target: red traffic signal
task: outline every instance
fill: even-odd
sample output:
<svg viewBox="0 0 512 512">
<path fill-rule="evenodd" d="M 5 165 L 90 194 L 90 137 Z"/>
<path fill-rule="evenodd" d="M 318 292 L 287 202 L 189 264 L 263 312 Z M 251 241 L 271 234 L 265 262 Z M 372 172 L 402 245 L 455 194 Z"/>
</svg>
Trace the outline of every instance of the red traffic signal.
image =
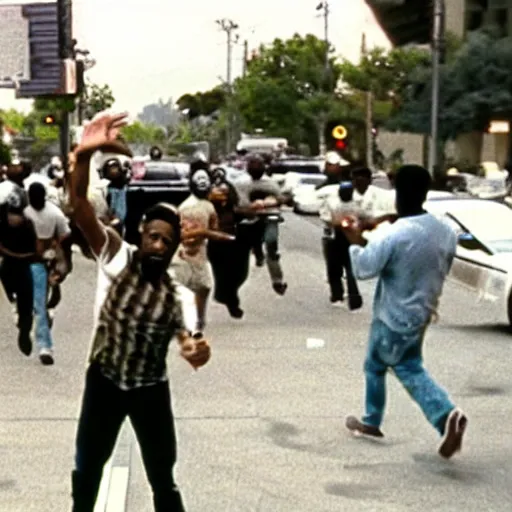
<svg viewBox="0 0 512 512">
<path fill-rule="evenodd" d="M 343 140 L 336 140 L 335 145 L 336 149 L 341 150 L 345 149 L 347 146 L 346 142 Z"/>
</svg>

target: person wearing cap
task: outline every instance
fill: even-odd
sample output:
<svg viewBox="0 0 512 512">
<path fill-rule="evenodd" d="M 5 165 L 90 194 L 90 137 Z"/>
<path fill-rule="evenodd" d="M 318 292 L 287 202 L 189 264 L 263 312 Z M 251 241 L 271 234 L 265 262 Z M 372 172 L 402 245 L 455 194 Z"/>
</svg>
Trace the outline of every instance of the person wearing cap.
<svg viewBox="0 0 512 512">
<path fill-rule="evenodd" d="M 335 151 L 330 151 L 326 154 L 325 159 L 324 173 L 326 176 L 326 180 L 315 188 L 318 190 L 331 185 L 338 185 L 342 181 L 350 180 L 349 172 L 347 171 L 348 167 L 342 165 L 342 157 Z"/>
<path fill-rule="evenodd" d="M 9 302 L 16 304 L 18 332 L 18 347 L 24 355 L 29 356 L 32 351 L 32 344 L 31 333 L 33 321 L 33 283 L 31 271 L 31 263 L 38 261 L 37 244 L 37 237 L 33 223 L 24 216 L 24 210 L 28 203 L 27 196 L 23 188 L 10 180 L 7 180 L 0 185 L 0 253 L 3 257 L 0 266 L 0 278 Z"/>
<path fill-rule="evenodd" d="M 356 215 L 361 218 L 362 213 L 359 207 L 353 200 L 354 187 L 351 181 L 341 181 L 337 188 L 337 194 L 329 196 L 326 200 L 326 210 L 329 218 L 324 217 L 324 256 L 326 263 L 327 276 L 331 294 L 330 300 L 333 304 L 344 301 L 344 295 L 343 274 L 345 273 L 348 292 L 348 303 L 350 311 L 354 311 L 362 307 L 363 301 L 355 278 L 352 269 L 349 252 L 349 242 L 340 227 L 340 219 L 346 215 Z"/>
<path fill-rule="evenodd" d="M 166 362 L 169 344 L 173 338 L 177 338 L 183 356 L 196 370 L 207 363 L 210 357 L 210 349 L 206 340 L 192 337 L 183 302 L 184 295 L 168 270 L 172 258 L 179 246 L 181 237 L 187 238 L 180 228 L 180 216 L 176 208 L 166 203 L 157 204 L 145 212 L 140 225 L 141 241 L 138 249 L 124 242 L 115 230 L 102 224 L 97 218 L 87 195 L 90 159 L 95 150 L 113 151 L 131 156 L 130 150 L 116 138 L 119 129 L 126 124 L 126 114 L 114 115 L 104 113 L 98 115 L 85 127 L 79 147 L 75 151 L 77 164 L 70 176 L 70 195 L 76 222 L 84 234 L 98 263 L 98 284 L 94 310 L 95 319 L 93 337 L 76 437 L 75 467 L 72 473 L 73 512 L 93 512 L 99 489 L 104 465 L 111 455 L 118 435 L 125 418 L 129 417 L 139 443 L 148 479 L 153 492 L 153 503 L 155 512 L 184 512 L 185 508 L 173 474 L 176 461 L 176 440 Z"/>
</svg>

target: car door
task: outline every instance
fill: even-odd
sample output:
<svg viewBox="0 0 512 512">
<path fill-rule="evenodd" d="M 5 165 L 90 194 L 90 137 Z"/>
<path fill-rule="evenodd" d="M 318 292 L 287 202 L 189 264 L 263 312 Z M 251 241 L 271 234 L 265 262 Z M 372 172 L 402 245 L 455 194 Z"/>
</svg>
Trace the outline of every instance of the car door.
<svg viewBox="0 0 512 512">
<path fill-rule="evenodd" d="M 449 276 L 449 278 L 476 293 L 480 291 L 488 276 L 488 271 L 485 265 L 485 261 L 488 257 L 481 245 L 476 242 L 473 245 L 465 242 L 470 240 L 473 236 L 452 217 L 448 215 L 444 215 L 442 219 L 444 223 L 450 226 L 456 234 L 458 239 L 456 253 Z"/>
</svg>

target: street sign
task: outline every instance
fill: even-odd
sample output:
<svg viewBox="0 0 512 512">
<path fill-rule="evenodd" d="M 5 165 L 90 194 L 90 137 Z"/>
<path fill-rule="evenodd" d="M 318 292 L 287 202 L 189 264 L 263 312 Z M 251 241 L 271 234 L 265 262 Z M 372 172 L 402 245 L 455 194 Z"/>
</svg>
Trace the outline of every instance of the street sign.
<svg viewBox="0 0 512 512">
<path fill-rule="evenodd" d="M 342 140 L 346 138 L 348 134 L 348 132 L 346 128 L 342 125 L 337 125 L 332 131 L 332 136 L 337 140 Z"/>
<path fill-rule="evenodd" d="M 22 5 L 0 5 L 0 47 L 2 50 L 0 53 L 0 87 L 7 88 L 15 88 L 15 84 L 21 80 L 28 80 L 31 78 L 30 73 L 30 55 L 29 32 L 29 21 L 24 17 Z"/>
<path fill-rule="evenodd" d="M 30 59 L 31 73 L 30 80 L 20 82 L 16 97 L 21 98 L 31 98 L 59 94 L 61 87 L 63 68 L 59 53 L 59 34 L 58 9 L 56 1 L 46 3 L 38 3 L 24 4 L 22 8 L 23 16 L 27 19 L 29 26 Z"/>
</svg>

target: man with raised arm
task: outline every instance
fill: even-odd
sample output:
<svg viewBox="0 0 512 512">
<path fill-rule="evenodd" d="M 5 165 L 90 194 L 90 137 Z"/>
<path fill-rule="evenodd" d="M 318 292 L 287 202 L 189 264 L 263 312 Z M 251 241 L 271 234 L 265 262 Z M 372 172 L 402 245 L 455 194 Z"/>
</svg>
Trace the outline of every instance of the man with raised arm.
<svg viewBox="0 0 512 512">
<path fill-rule="evenodd" d="M 180 220 L 178 212 L 170 205 L 162 203 L 152 207 L 143 216 L 140 227 L 141 243 L 138 249 L 122 241 L 118 233 L 100 224 L 87 197 L 90 158 L 96 150 L 111 151 L 130 156 L 130 150 L 117 139 L 119 129 L 126 124 L 126 115 L 112 115 L 104 113 L 93 119 L 84 130 L 81 143 L 75 150 L 76 164 L 70 176 L 70 195 L 75 221 L 83 233 L 98 263 L 98 284 L 95 307 L 95 325 L 77 434 L 75 466 L 72 476 L 73 512 L 93 512 L 105 464 L 111 455 L 124 418 L 129 417 L 140 445 L 147 476 L 153 492 L 155 512 L 185 511 L 180 493 L 174 481 L 173 471 L 176 460 L 176 440 L 166 365 L 166 356 L 171 338 L 177 337 L 183 357 L 196 369 L 206 364 L 210 357 L 210 348 L 205 339 L 193 339 L 185 327 L 182 306 L 176 286 L 167 269 L 180 241 Z"/>
</svg>

